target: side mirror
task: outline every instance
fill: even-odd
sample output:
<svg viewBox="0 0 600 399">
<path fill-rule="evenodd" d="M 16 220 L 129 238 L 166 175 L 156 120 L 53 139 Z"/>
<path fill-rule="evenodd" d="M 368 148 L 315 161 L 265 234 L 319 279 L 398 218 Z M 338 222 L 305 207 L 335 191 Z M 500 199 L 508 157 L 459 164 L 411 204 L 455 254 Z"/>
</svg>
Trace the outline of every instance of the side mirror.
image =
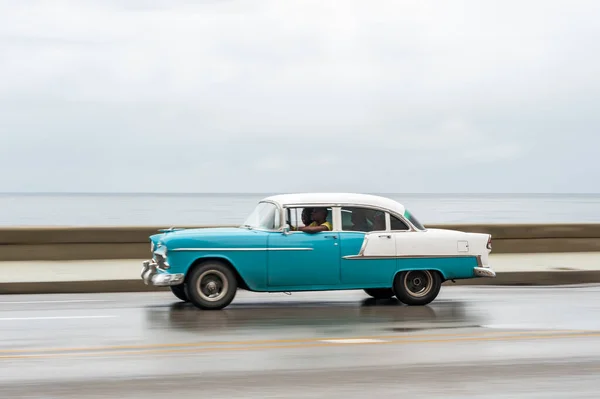
<svg viewBox="0 0 600 399">
<path fill-rule="evenodd" d="M 283 227 L 283 234 L 286 235 L 290 233 L 290 227 L 287 225 Z"/>
</svg>

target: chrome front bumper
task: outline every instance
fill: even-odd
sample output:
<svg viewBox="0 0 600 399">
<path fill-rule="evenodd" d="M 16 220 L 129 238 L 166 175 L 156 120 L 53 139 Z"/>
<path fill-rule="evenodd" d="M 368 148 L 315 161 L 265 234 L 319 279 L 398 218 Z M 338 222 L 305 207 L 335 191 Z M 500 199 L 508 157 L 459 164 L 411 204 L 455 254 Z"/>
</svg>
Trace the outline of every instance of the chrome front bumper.
<svg viewBox="0 0 600 399">
<path fill-rule="evenodd" d="M 141 277 L 143 281 L 146 285 L 163 286 L 167 286 L 178 285 L 183 283 L 184 278 L 184 274 L 178 273 L 180 274 L 158 273 L 158 265 L 154 261 L 150 260 L 145 260 L 143 264 L 141 272 Z"/>
<path fill-rule="evenodd" d="M 496 277 L 496 275 L 495 271 L 488 267 L 474 267 L 474 273 L 476 277 L 486 277 L 491 278 Z"/>
</svg>

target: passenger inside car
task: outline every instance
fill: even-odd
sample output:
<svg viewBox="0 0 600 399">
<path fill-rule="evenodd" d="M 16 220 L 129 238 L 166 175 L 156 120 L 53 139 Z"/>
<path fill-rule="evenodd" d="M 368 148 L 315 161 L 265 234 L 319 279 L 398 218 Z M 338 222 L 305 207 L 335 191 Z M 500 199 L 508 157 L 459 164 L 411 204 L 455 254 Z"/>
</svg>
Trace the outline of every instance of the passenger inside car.
<svg viewBox="0 0 600 399">
<path fill-rule="evenodd" d="M 356 208 L 352 213 L 351 217 L 352 225 L 350 230 L 355 231 L 369 231 L 370 227 L 367 220 L 367 216 L 365 210 L 360 208 Z"/>
<path fill-rule="evenodd" d="M 386 226 L 385 215 L 383 212 L 378 211 L 374 213 L 373 224 L 373 231 L 381 231 L 386 230 Z"/>
</svg>

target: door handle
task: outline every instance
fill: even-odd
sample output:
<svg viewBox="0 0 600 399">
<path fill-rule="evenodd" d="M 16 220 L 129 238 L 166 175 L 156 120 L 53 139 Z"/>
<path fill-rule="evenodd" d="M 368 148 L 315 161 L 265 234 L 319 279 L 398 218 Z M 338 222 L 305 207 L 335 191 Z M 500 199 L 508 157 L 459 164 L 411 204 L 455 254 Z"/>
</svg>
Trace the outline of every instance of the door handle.
<svg viewBox="0 0 600 399">
<path fill-rule="evenodd" d="M 380 238 L 386 238 L 391 239 L 391 235 L 379 235 Z"/>
<path fill-rule="evenodd" d="M 337 236 L 335 235 L 326 235 L 323 237 L 328 238 L 337 239 Z"/>
</svg>

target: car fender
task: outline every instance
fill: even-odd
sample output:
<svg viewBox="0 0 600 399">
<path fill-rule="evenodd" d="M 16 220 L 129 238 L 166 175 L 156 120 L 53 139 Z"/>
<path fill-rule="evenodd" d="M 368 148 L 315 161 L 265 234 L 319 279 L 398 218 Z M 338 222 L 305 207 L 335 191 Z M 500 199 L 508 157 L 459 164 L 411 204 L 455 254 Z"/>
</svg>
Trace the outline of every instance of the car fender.
<svg viewBox="0 0 600 399">
<path fill-rule="evenodd" d="M 236 266 L 236 262 L 229 256 L 222 254 L 210 253 L 208 254 L 203 254 L 194 258 L 189 265 L 184 273 L 185 275 L 185 281 L 186 281 L 192 270 L 197 266 L 202 264 L 206 262 L 214 261 L 218 261 L 223 263 L 230 267 L 236 276 L 238 280 L 238 284 L 240 288 L 249 289 L 253 289 L 255 284 L 248 284 L 248 277 L 250 276 L 245 275 L 244 270 Z"/>
</svg>

